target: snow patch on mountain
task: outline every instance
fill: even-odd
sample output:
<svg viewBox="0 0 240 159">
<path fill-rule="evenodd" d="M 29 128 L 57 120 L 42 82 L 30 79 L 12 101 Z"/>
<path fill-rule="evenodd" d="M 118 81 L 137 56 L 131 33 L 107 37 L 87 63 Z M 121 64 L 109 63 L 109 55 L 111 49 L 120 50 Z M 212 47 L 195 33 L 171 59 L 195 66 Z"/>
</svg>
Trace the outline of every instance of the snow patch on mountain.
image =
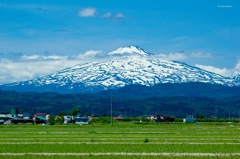
<svg viewBox="0 0 240 159">
<path fill-rule="evenodd" d="M 121 47 L 115 50 L 108 53 L 108 55 L 113 56 L 133 56 L 133 55 L 146 57 L 154 54 L 148 52 L 141 48 L 137 46 L 128 46 L 126 47 Z"/>
<path fill-rule="evenodd" d="M 237 75 L 233 77 L 233 81 L 234 85 L 239 86 L 240 86 L 240 74 L 238 75 Z"/>
</svg>

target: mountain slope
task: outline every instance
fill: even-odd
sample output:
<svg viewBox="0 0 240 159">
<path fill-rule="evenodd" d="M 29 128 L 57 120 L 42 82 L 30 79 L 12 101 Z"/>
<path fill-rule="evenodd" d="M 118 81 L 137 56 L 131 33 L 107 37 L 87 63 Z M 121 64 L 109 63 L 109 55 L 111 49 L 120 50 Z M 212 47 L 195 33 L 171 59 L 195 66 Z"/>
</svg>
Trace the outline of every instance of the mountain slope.
<svg viewBox="0 0 240 159">
<path fill-rule="evenodd" d="M 220 84 L 224 85 L 231 86 L 231 80 L 222 76 L 194 67 L 179 62 L 175 62 L 159 60 L 151 60 L 143 58 L 141 60 L 140 58 L 134 59 L 131 58 L 126 60 L 112 60 L 105 62 L 99 63 L 93 62 L 82 65 L 78 65 L 74 67 L 65 69 L 50 75 L 40 78 L 24 82 L 20 82 L 12 84 L 5 86 L 21 86 L 22 88 L 27 87 L 38 88 L 36 89 L 47 87 L 46 91 L 51 91 L 55 90 L 62 89 L 66 91 L 71 90 L 74 92 L 78 92 L 91 91 L 95 92 L 100 90 L 111 89 L 133 84 L 137 84 L 149 86 L 160 83 L 176 83 L 197 82 L 201 82 L 215 84 Z"/>
<path fill-rule="evenodd" d="M 146 56 L 152 55 L 137 47 L 129 47 L 121 48 L 109 53 L 111 55 L 124 53 L 129 55 L 133 52 L 137 53 L 140 56 L 122 56 L 118 58 L 120 60 L 110 60 L 102 62 L 91 62 L 81 65 L 77 65 L 71 68 L 68 68 L 44 77 L 39 78 L 23 82 L 18 82 L 1 86 L 0 88 L 2 89 L 22 91 L 36 91 L 40 92 L 51 91 L 55 91 L 63 93 L 88 92 L 97 92 L 103 90 L 119 88 L 128 85 L 136 84 L 148 86 L 152 86 L 159 83 L 177 83 L 200 82 L 214 84 L 219 84 L 227 86 L 233 86 L 232 79 L 194 67 L 181 62 L 161 60 L 149 58 Z"/>
<path fill-rule="evenodd" d="M 233 84 L 237 86 L 240 86 L 240 74 L 238 75 L 233 77 Z"/>
</svg>

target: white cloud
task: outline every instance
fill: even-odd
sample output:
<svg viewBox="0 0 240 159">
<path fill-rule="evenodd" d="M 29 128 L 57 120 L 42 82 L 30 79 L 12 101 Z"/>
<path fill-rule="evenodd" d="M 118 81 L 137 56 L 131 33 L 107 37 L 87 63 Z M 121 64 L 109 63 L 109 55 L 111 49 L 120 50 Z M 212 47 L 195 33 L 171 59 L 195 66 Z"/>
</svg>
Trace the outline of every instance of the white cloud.
<svg viewBox="0 0 240 159">
<path fill-rule="evenodd" d="M 73 60 L 64 60 L 52 61 L 54 60 L 47 61 L 41 60 L 43 61 L 17 61 L 19 62 L 8 60 L 0 60 L 0 69 L 1 67 L 0 74 L 0 84 L 10 83 L 13 82 L 29 80 L 37 77 L 47 75 L 57 71 L 59 71 L 65 68 L 75 66 L 73 65 L 79 64 L 79 61 Z"/>
<path fill-rule="evenodd" d="M 188 57 L 187 56 L 181 53 L 171 53 L 167 54 L 159 54 L 155 56 L 158 58 L 160 58 L 166 60 L 184 60 Z"/>
<path fill-rule="evenodd" d="M 94 8 L 84 8 L 80 10 L 78 14 L 80 17 L 94 17 L 97 12 L 98 11 Z"/>
<path fill-rule="evenodd" d="M 77 55 L 76 58 L 77 59 L 91 59 L 92 60 L 96 58 L 100 57 L 103 52 L 101 50 L 95 51 L 97 50 L 88 50 L 90 51 L 86 51 L 85 53 Z"/>
<path fill-rule="evenodd" d="M 195 65 L 195 66 L 208 71 L 210 72 L 214 72 L 214 73 L 222 75 L 222 76 L 231 77 L 233 76 L 233 70 L 231 69 L 223 68 L 219 68 L 211 66 L 202 65 L 198 64 Z"/>
<path fill-rule="evenodd" d="M 48 56 L 40 55 L 33 55 L 27 56 L 25 55 L 21 57 L 21 60 L 25 61 L 40 60 L 63 60 L 69 58 L 67 56 L 63 56 L 53 55 Z"/>
<path fill-rule="evenodd" d="M 39 59 L 40 55 L 35 55 L 27 56 L 25 55 L 20 58 L 23 60 L 34 60 Z"/>
<path fill-rule="evenodd" d="M 124 14 L 122 13 L 117 13 L 115 16 L 115 18 L 125 18 Z"/>
<path fill-rule="evenodd" d="M 103 18 L 110 20 L 112 22 L 117 22 L 121 19 L 125 18 L 125 15 L 122 13 L 120 13 L 114 14 L 110 12 L 107 12 L 100 17 Z M 96 15 L 97 11 L 97 9 L 95 8 L 84 8 L 80 10 L 78 14 L 81 17 L 94 17 Z"/>
<path fill-rule="evenodd" d="M 111 21 L 112 22 L 117 22 L 121 19 L 125 18 L 125 15 L 123 13 L 119 13 L 115 14 L 115 15 L 110 12 L 108 12 L 104 14 L 103 13 L 102 18 L 105 18 Z"/>
<path fill-rule="evenodd" d="M 191 52 L 191 57 L 202 58 L 206 58 L 211 57 L 213 56 L 209 53 L 205 52 L 193 52 L 192 54 Z"/>
<path fill-rule="evenodd" d="M 233 71 L 234 75 L 235 77 L 235 75 L 239 75 L 240 73 L 240 60 L 238 60 L 238 62 L 235 67 Z"/>
<path fill-rule="evenodd" d="M 106 13 L 101 17 L 105 18 L 109 18 L 113 15 L 109 12 Z"/>
<path fill-rule="evenodd" d="M 44 76 L 66 68 L 76 66 L 74 65 L 85 63 L 89 61 L 92 61 L 103 60 L 103 55 L 104 55 L 102 51 L 89 50 L 82 54 L 81 54 L 74 56 L 63 56 L 51 55 L 47 56 L 41 55 L 32 55 L 28 56 L 24 55 L 19 57 L 19 59 L 17 59 L 11 60 L 6 58 L 4 59 L 0 59 L 0 84 L 13 83 L 11 82 L 23 81 L 33 79 L 37 77 Z"/>
<path fill-rule="evenodd" d="M 216 67 L 203 65 L 197 64 L 195 66 L 205 70 L 219 74 L 223 76 L 230 77 L 232 77 L 240 74 L 240 60 L 238 60 L 238 61 L 234 68 L 226 69 L 228 68 L 218 68 Z"/>
</svg>

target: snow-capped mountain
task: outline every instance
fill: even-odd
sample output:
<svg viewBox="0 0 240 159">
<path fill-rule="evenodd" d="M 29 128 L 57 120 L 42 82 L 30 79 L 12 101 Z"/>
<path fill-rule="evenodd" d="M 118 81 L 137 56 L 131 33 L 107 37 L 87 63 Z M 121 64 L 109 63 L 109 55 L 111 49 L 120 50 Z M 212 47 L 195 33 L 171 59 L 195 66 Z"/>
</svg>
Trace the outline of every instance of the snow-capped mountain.
<svg viewBox="0 0 240 159">
<path fill-rule="evenodd" d="M 113 56 L 133 56 L 133 55 L 146 57 L 149 56 L 153 55 L 152 53 L 148 52 L 141 48 L 137 46 L 128 46 L 126 47 L 121 47 L 115 50 L 108 53 L 108 55 Z"/>
<path fill-rule="evenodd" d="M 177 83 L 200 82 L 230 86 L 237 85 L 232 82 L 232 79 L 195 67 L 179 62 L 154 59 L 148 57 L 152 53 L 145 52 L 142 48 L 132 46 L 128 47 L 123 47 L 108 53 L 109 56 L 117 55 L 120 58 L 116 60 L 109 60 L 101 62 L 90 62 L 85 64 L 77 65 L 73 67 L 65 69 L 47 76 L 23 82 L 18 82 L 1 86 L 6 89 L 12 88 L 16 90 L 39 91 L 43 91 L 72 92 L 81 92 L 92 91 L 94 92 L 102 90 L 113 89 L 133 84 L 137 84 L 151 86 L 161 83 Z M 127 58 L 122 58 L 120 57 L 127 55 Z M 134 56 L 139 55 L 141 56 Z"/>
</svg>

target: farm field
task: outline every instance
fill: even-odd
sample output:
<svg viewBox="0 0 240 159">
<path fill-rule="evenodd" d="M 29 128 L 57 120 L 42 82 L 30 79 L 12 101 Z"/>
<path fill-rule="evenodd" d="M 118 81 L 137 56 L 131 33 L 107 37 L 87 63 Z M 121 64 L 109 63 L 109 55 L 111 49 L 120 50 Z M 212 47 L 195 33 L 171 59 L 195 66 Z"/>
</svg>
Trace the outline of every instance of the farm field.
<svg viewBox="0 0 240 159">
<path fill-rule="evenodd" d="M 147 124 L 143 123 L 114 123 L 114 125 L 104 124 L 76 125 L 54 125 L 50 126 L 36 125 L 0 125 L 0 159 L 33 159 L 44 158 L 51 159 L 56 158 L 61 159 L 66 158 L 70 159 L 81 158 L 101 158 L 121 158 L 125 159 L 140 158 L 210 158 L 240 158 L 240 123 L 200 123 L 196 124 L 176 123 L 151 123 Z"/>
</svg>

